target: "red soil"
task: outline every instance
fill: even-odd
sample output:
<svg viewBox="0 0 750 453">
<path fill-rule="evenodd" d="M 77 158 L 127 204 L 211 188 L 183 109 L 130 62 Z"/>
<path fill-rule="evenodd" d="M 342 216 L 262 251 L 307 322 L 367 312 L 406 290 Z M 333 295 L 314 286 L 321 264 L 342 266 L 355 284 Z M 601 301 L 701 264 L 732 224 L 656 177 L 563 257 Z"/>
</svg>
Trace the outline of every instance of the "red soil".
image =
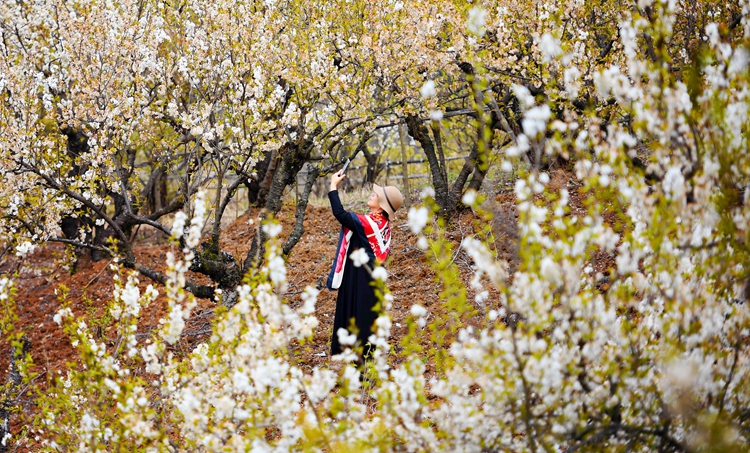
<svg viewBox="0 0 750 453">
<path fill-rule="evenodd" d="M 112 298 L 114 272 L 108 259 L 93 263 L 84 253 L 78 260 L 75 272 L 70 272 L 55 262 L 64 254 L 64 245 L 49 244 L 40 248 L 21 262 L 13 260 L 0 264 L 0 275 L 18 271 L 19 276 L 15 278 L 17 312 L 19 319 L 15 331 L 24 331 L 31 342 L 31 352 L 37 373 L 47 373 L 65 369 L 67 363 L 75 361 L 76 353 L 65 333 L 52 319 L 61 306 L 62 286 L 68 287 L 68 305 L 77 317 L 84 319 L 90 327 L 94 327 Z M 309 206 L 306 213 L 305 233 L 288 258 L 287 269 L 289 303 L 293 306 L 301 304 L 300 294 L 308 284 L 321 289 L 315 313 L 320 323 L 313 340 L 302 354 L 303 363 L 311 367 L 327 363 L 336 297 L 336 293 L 324 288 L 338 236 L 338 225 L 328 208 Z M 415 246 L 416 240 L 407 226 L 405 212 L 392 222 L 393 238 L 388 285 L 394 297 L 392 316 L 394 325 L 392 330 L 395 343 L 406 331 L 406 318 L 413 303 L 420 303 L 436 314 L 444 309 L 439 302 L 440 287 L 426 262 L 424 253 Z M 212 314 L 216 304 L 209 300 L 199 299 L 176 350 L 189 353 L 210 330 Z M 241 262 L 248 250 L 257 224 L 251 225 L 248 221 L 252 212 L 241 216 L 222 232 L 221 247 Z M 142 311 L 138 332 L 143 339 L 158 328 L 160 319 L 166 316 L 166 299 L 163 288 L 146 277 L 138 275 L 142 292 L 150 284 L 161 290 L 158 299 Z M 164 270 L 167 252 L 172 246 L 151 239 L 151 243 L 136 245 L 135 250 L 138 262 L 147 263 L 158 270 Z M 473 216 L 469 211 L 454 220 L 451 234 L 456 250 L 462 237 L 472 231 Z M 291 230 L 294 219 L 293 209 L 284 209 L 278 218 L 284 227 L 282 237 Z M 10 345 L 5 340 L 0 345 L 0 369 L 7 369 Z M 467 285 L 470 261 L 459 251 L 456 262 L 463 268 Z M 200 283 L 209 284 L 207 277 L 189 272 L 188 278 Z M 94 332 L 106 339 L 109 332 L 106 325 Z M 126 279 L 130 271 L 122 268 L 122 279 Z M 42 269 L 41 276 L 34 273 L 35 269 Z M 325 352 L 325 357 L 313 354 Z"/>
<path fill-rule="evenodd" d="M 18 321 L 16 331 L 23 331 L 31 341 L 31 350 L 36 372 L 42 374 L 37 381 L 43 388 L 50 376 L 76 360 L 76 354 L 67 336 L 52 319 L 61 306 L 61 302 L 55 292 L 63 285 L 69 289 L 69 305 L 77 317 L 84 318 L 91 327 L 103 315 L 112 296 L 114 271 L 109 267 L 109 260 L 93 262 L 86 256 L 80 258 L 73 273 L 55 264 L 64 252 L 62 244 L 47 244 L 22 261 L 15 259 L 0 262 L 0 276 L 19 271 L 15 280 Z M 336 294 L 324 288 L 338 236 L 338 225 L 328 208 L 308 206 L 304 225 L 305 233 L 288 259 L 287 268 L 289 302 L 293 307 L 301 304 L 300 293 L 308 284 L 322 289 L 315 312 L 320 322 L 313 339 L 300 354 L 300 363 L 305 367 L 327 365 Z M 392 222 L 393 238 L 388 284 L 394 297 L 392 343 L 397 345 L 407 330 L 405 320 L 413 303 L 422 304 L 434 315 L 446 314 L 439 295 L 443 288 L 426 262 L 425 253 L 416 247 L 416 239 L 406 224 L 406 209 Z M 222 231 L 221 247 L 242 263 L 257 226 L 247 221 L 258 213 L 254 211 L 246 213 Z M 216 304 L 209 300 L 199 300 L 181 340 L 175 347 L 176 352 L 190 352 L 210 331 L 212 314 Z M 469 289 L 472 262 L 458 246 L 463 237 L 473 233 L 476 218 L 470 210 L 452 219 L 446 236 L 454 245 L 454 262 L 459 266 L 462 280 Z M 152 283 L 161 293 L 156 301 L 143 310 L 138 328 L 142 339 L 159 327 L 158 320 L 166 316 L 166 300 L 163 289 L 144 276 L 139 276 L 141 290 Z M 172 246 L 154 237 L 134 247 L 138 260 L 160 270 L 164 270 L 166 253 Z M 492 206 L 496 213 L 499 206 L 512 226 L 517 217 L 512 186 L 505 185 L 494 196 Z M 567 186 L 570 193 L 572 210 L 580 213 L 584 209 L 569 174 L 560 171 L 553 175 L 550 184 L 557 189 Z M 498 255 L 510 261 L 513 257 L 513 241 L 499 236 L 496 243 Z M 294 207 L 286 207 L 278 217 L 284 227 L 282 237 L 290 232 L 294 221 Z M 0 344 L 0 369 L 7 370 L 10 347 L 4 339 Z M 596 271 L 603 271 L 611 266 L 613 257 L 605 257 L 596 263 Z M 31 398 L 28 394 L 21 401 L 27 413 L 34 410 Z M 206 277 L 190 273 L 189 278 L 201 283 L 210 283 Z M 494 308 L 499 303 L 492 293 L 485 309 Z M 106 325 L 94 332 L 104 338 L 110 333 Z M 364 211 L 364 204 L 346 207 L 356 211 Z M 427 366 L 428 377 L 435 372 L 429 360 Z M 469 302 L 474 300 L 474 292 L 467 288 Z M 502 229 L 495 228 L 495 235 L 507 235 Z M 128 270 L 123 269 L 123 279 L 127 278 Z M 41 276 L 33 273 L 41 268 Z"/>
</svg>

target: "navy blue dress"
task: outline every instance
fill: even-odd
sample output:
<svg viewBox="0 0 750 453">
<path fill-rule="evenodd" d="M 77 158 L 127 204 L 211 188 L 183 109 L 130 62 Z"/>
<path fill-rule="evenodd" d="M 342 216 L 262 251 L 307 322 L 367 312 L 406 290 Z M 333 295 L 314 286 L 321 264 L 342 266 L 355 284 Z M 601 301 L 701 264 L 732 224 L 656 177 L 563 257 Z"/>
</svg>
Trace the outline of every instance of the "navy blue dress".
<svg viewBox="0 0 750 453">
<path fill-rule="evenodd" d="M 342 353 L 337 334 L 339 328 L 349 329 L 352 318 L 358 330 L 358 341 L 363 347 L 364 357 L 368 356 L 371 348 L 367 340 L 372 333 L 372 327 L 379 314 L 374 309 L 377 303 L 377 299 L 371 285 L 372 279 L 365 267 L 355 267 L 349 256 L 356 250 L 364 248 L 370 258 L 371 270 L 375 261 L 375 256 L 365 234 L 364 229 L 356 214 L 346 211 L 343 207 L 339 198 L 338 191 L 332 191 L 328 194 L 334 216 L 342 226 L 352 231 L 351 241 L 347 253 L 342 282 L 338 290 L 331 345 L 331 355 Z M 328 284 L 329 288 L 333 273 L 332 269 Z"/>
</svg>

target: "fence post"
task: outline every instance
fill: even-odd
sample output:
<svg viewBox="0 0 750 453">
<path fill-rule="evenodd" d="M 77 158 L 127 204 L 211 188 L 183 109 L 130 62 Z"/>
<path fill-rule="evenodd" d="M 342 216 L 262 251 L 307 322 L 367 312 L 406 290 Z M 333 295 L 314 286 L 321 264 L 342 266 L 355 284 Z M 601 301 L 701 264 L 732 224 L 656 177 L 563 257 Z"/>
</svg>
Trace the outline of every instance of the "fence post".
<svg viewBox="0 0 750 453">
<path fill-rule="evenodd" d="M 409 184 L 409 180 L 408 165 L 406 153 L 405 137 L 404 124 L 400 123 L 398 127 L 400 143 L 402 158 L 402 180 L 405 197 L 404 196 L 405 206 L 408 210 L 411 206 L 411 202 Z"/>
</svg>

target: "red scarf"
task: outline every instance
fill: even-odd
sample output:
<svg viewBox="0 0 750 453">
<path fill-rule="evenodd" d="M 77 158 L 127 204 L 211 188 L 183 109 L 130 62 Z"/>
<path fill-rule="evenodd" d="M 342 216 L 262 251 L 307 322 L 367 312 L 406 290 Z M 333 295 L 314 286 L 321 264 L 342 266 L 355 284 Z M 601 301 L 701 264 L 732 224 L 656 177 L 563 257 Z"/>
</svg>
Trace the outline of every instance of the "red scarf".
<svg viewBox="0 0 750 453">
<path fill-rule="evenodd" d="M 391 236 L 388 218 L 380 213 L 358 214 L 357 217 L 362 226 L 372 251 L 378 264 L 382 264 L 387 258 L 390 251 Z M 335 289 L 339 288 L 342 280 L 351 237 L 353 233 L 351 230 L 342 227 L 342 238 L 336 254 L 333 270 L 331 289 Z"/>
<path fill-rule="evenodd" d="M 378 262 L 382 264 L 387 258 L 390 250 L 391 236 L 388 219 L 381 213 L 375 213 L 366 215 L 358 214 L 358 217 L 363 227 L 371 248 Z"/>
</svg>

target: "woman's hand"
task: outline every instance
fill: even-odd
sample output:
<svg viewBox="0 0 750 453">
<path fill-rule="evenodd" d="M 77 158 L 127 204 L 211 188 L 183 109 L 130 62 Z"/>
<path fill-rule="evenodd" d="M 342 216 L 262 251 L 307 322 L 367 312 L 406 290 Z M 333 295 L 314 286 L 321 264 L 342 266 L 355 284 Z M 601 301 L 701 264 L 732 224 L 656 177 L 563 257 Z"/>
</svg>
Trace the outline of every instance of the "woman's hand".
<svg viewBox="0 0 750 453">
<path fill-rule="evenodd" d="M 331 174 L 330 191 L 331 191 L 337 190 L 337 187 L 340 181 L 342 181 L 346 176 L 346 174 L 341 174 L 338 172 Z"/>
</svg>

